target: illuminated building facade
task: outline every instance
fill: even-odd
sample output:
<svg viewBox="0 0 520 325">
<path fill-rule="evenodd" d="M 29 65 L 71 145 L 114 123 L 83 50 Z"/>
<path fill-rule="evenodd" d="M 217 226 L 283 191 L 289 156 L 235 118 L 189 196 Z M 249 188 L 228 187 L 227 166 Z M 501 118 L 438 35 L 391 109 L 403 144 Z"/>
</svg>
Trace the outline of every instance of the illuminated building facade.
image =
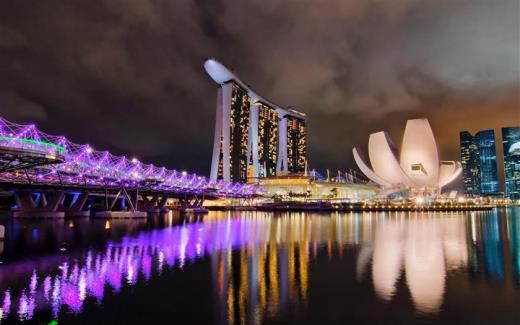
<svg viewBox="0 0 520 325">
<path fill-rule="evenodd" d="M 291 116 L 287 118 L 287 161 L 288 169 L 289 173 L 299 173 L 304 172 L 305 168 L 306 160 L 306 129 L 305 120 Z"/>
<path fill-rule="evenodd" d="M 276 109 L 266 104 L 260 102 L 258 106 L 258 150 L 259 172 L 259 176 L 263 177 L 267 177 L 276 175 L 276 168 L 278 160 L 278 142 L 279 134 L 278 130 L 279 118 Z"/>
<path fill-rule="evenodd" d="M 470 195 L 487 195 L 499 192 L 496 158 L 495 135 L 494 130 L 490 129 L 477 132 L 474 137 L 467 131 L 460 132 L 460 147 L 463 170 L 463 182 L 465 194 Z"/>
<path fill-rule="evenodd" d="M 495 136 L 494 130 L 490 129 L 478 132 L 475 136 L 479 151 L 480 175 L 481 185 L 480 183 L 481 194 L 488 194 L 495 193 L 499 191 L 496 159 Z"/>
<path fill-rule="evenodd" d="M 313 176 L 307 176 L 299 174 L 291 174 L 293 175 L 279 176 L 261 179 L 258 183 L 259 187 L 267 194 L 284 198 L 290 198 L 293 200 L 300 198 L 320 200 L 334 199 L 339 200 L 347 200 L 356 202 L 373 198 L 379 191 L 377 187 L 365 184 L 344 182 L 338 182 L 326 180 L 320 180 Z"/>
<path fill-rule="evenodd" d="M 504 162 L 505 184 L 506 196 L 512 199 L 520 199 L 520 127 L 509 127 L 505 128 L 502 128 L 502 136 L 504 155 Z"/>
<path fill-rule="evenodd" d="M 230 179 L 239 182 L 245 180 L 247 177 L 247 166 L 249 135 L 249 98 L 246 90 L 235 83 L 231 82 L 229 84 L 224 86 L 231 88 L 230 122 L 229 147 L 229 155 Z M 223 167 L 220 176 L 223 177 Z M 222 164 L 219 160 L 219 165 L 223 165 Z"/>
<path fill-rule="evenodd" d="M 460 142 L 461 162 L 463 170 L 462 177 L 464 191 L 466 195 L 477 196 L 480 194 L 480 176 L 479 157 L 478 148 L 473 136 L 467 131 L 462 131 L 464 132 L 460 132 Z"/>
<path fill-rule="evenodd" d="M 259 96 L 222 64 L 212 59 L 205 61 L 204 66 L 211 78 L 220 85 L 217 95 L 217 108 L 212 163 L 210 176 L 211 180 L 222 179 L 226 181 L 244 182 L 261 177 L 266 177 L 303 172 L 306 164 L 306 115 L 293 109 L 285 109 L 274 104 Z"/>
</svg>

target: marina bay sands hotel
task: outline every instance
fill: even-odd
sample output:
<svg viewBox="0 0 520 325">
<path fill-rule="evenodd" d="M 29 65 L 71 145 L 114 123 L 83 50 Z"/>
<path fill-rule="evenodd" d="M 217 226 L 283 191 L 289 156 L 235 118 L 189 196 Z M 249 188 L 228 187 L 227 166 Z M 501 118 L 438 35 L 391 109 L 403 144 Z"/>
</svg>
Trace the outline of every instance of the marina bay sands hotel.
<svg viewBox="0 0 520 325">
<path fill-rule="evenodd" d="M 220 85 L 218 89 L 215 132 L 211 171 L 210 177 L 214 180 L 220 179 L 243 183 L 257 178 L 284 175 L 303 172 L 306 167 L 306 115 L 293 109 L 285 109 L 271 102 L 260 96 L 223 65 L 214 59 L 209 59 L 204 62 L 204 68 L 213 80 Z"/>
</svg>

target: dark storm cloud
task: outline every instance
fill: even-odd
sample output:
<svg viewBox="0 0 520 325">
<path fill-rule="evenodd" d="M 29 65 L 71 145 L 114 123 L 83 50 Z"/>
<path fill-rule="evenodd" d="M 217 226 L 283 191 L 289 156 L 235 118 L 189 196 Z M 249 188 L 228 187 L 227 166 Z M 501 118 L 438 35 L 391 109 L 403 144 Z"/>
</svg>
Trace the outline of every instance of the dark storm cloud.
<svg viewBox="0 0 520 325">
<path fill-rule="evenodd" d="M 459 129 L 497 128 L 504 125 L 520 124 L 520 58 L 518 0 L 457 0 L 423 1 L 415 0 L 259 1 L 212 1 L 120 0 L 56 1 L 4 1 L 0 6 L 0 114 L 16 121 L 35 121 L 48 132 L 68 135 L 73 140 L 122 153 L 135 154 L 147 161 L 207 173 L 211 155 L 216 87 L 202 69 L 203 58 L 215 57 L 223 61 L 262 95 L 282 105 L 294 105 L 309 114 L 310 162 L 314 167 L 352 168 L 351 146 L 365 145 L 370 132 L 388 130 L 398 141 L 407 118 L 429 116 L 438 137 L 444 159 L 457 159 L 457 137 Z M 455 117 L 459 120 L 451 124 L 441 122 Z"/>
</svg>

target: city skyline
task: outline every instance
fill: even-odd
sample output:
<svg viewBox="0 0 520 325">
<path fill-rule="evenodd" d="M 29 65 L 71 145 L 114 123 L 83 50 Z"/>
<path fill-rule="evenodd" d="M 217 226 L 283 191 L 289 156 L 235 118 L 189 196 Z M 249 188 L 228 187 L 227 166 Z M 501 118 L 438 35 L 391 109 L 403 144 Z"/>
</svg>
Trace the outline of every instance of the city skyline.
<svg viewBox="0 0 520 325">
<path fill-rule="evenodd" d="M 499 8 L 486 1 L 451 3 L 414 3 L 403 1 L 389 6 L 381 1 L 371 5 L 350 1 L 332 2 L 322 7 L 319 16 L 305 6 L 267 2 L 261 6 L 251 3 L 213 5 L 188 3 L 178 8 L 145 0 L 130 6 L 121 4 L 55 4 L 46 6 L 36 3 L 29 8 L 15 3 L 3 4 L 0 50 L 2 56 L 0 84 L 0 114 L 18 123 L 34 122 L 52 134 L 65 134 L 78 143 L 88 142 L 117 154 L 137 154 L 141 160 L 209 175 L 214 117 L 214 88 L 200 66 L 206 56 L 218 57 L 234 68 L 238 74 L 279 105 L 294 105 L 307 113 L 310 121 L 308 132 L 309 165 L 318 169 L 344 170 L 355 166 L 349 148 L 361 145 L 368 134 L 385 129 L 394 140 L 400 138 L 400 130 L 395 126 L 410 118 L 426 116 L 437 131 L 439 150 L 446 159 L 459 160 L 458 132 L 518 125 L 520 100 L 518 93 L 518 41 L 516 35 L 518 2 L 505 0 Z M 257 12 L 246 24 L 227 24 L 241 12 Z M 281 19 L 274 13 L 280 10 L 290 19 Z M 93 26 L 88 23 L 94 15 L 100 24 Z M 59 13 L 71 19 L 65 21 L 55 16 Z M 497 155 L 501 157 L 502 147 L 498 146 Z M 424 51 L 433 48 L 449 50 Z M 426 38 L 431 46 L 423 46 Z"/>
<path fill-rule="evenodd" d="M 0 283 L 0 324 L 285 324 L 289 325 L 342 324 L 458 324 L 516 323 L 520 315 L 520 0 L 296 0 L 240 0 L 180 1 L 156 0 L 0 1 Z"/>
</svg>

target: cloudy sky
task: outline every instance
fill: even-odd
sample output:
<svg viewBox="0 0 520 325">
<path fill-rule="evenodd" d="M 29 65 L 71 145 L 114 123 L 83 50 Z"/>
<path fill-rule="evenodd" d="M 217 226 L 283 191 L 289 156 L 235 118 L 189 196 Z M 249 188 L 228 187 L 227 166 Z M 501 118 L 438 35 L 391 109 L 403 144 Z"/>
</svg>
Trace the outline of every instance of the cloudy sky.
<svg viewBox="0 0 520 325">
<path fill-rule="evenodd" d="M 370 132 L 388 130 L 396 143 L 400 142 L 406 118 L 428 117 L 436 134 L 443 159 L 458 159 L 458 132 L 465 129 L 472 131 L 520 124 L 520 0 L 514 0 L 247 0 L 117 0 L 35 1 L 3 1 L 0 5 L 0 115 L 16 122 L 35 122 L 48 133 L 62 134 L 79 143 L 89 143 L 96 148 L 137 156 L 143 161 L 209 174 L 216 96 L 216 86 L 202 68 L 203 58 L 214 57 L 224 63 L 261 94 L 280 105 L 297 107 L 309 115 L 309 160 L 313 168 L 354 168 L 351 147 L 366 145 Z"/>
</svg>

